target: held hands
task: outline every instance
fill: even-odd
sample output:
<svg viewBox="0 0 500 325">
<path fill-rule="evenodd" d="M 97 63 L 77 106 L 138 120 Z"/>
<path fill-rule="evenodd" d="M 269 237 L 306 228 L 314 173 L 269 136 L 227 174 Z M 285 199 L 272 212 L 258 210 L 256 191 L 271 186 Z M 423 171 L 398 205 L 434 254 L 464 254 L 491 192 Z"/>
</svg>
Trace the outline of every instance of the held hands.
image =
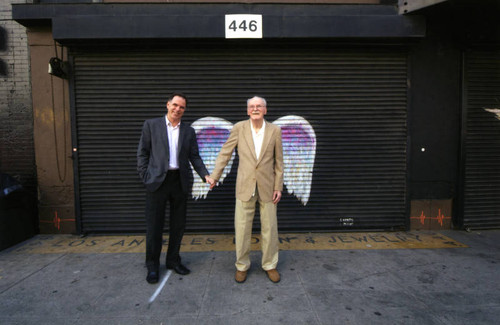
<svg viewBox="0 0 500 325">
<path fill-rule="evenodd" d="M 208 177 L 211 179 L 210 186 L 210 190 L 211 190 L 218 184 L 217 181 L 216 181 L 212 178 Z"/>
<path fill-rule="evenodd" d="M 217 184 L 216 183 L 213 178 L 211 178 L 208 174 L 207 176 L 206 174 L 205 179 L 208 184 L 210 184 L 210 190 L 214 188 L 213 187 Z"/>
</svg>

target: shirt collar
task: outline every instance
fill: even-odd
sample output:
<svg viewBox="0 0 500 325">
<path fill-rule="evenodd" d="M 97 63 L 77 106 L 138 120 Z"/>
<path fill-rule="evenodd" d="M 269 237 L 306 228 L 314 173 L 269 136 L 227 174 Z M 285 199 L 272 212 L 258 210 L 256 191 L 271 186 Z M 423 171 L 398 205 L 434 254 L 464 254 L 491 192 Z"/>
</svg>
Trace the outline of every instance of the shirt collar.
<svg viewBox="0 0 500 325">
<path fill-rule="evenodd" d="M 181 121 L 179 121 L 179 123 L 174 127 L 168 118 L 166 114 L 165 117 L 165 118 L 167 126 L 175 128 L 180 127 Z"/>
<path fill-rule="evenodd" d="M 266 123 L 264 119 L 262 126 L 260 130 L 256 133 L 252 123 L 250 120 L 250 122 L 252 133 L 252 134 L 256 135 L 257 134 L 263 133 L 264 132 Z"/>
</svg>

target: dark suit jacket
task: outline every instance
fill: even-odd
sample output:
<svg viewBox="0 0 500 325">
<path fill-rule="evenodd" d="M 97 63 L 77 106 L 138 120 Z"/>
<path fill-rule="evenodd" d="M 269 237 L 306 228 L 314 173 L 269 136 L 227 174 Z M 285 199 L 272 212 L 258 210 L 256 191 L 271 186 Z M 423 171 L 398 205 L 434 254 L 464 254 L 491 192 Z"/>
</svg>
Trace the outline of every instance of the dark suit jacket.
<svg viewBox="0 0 500 325">
<path fill-rule="evenodd" d="M 152 192 L 158 189 L 165 179 L 169 166 L 169 152 L 168 135 L 165 116 L 151 119 L 145 121 L 142 129 L 142 133 L 137 152 L 137 170 L 147 190 Z M 185 123 L 181 122 L 180 127 L 178 150 L 178 159 L 182 190 L 186 195 L 190 192 L 192 185 L 192 174 L 189 162 L 205 182 L 205 176 L 209 174 L 199 154 L 198 146 L 194 129 Z"/>
</svg>

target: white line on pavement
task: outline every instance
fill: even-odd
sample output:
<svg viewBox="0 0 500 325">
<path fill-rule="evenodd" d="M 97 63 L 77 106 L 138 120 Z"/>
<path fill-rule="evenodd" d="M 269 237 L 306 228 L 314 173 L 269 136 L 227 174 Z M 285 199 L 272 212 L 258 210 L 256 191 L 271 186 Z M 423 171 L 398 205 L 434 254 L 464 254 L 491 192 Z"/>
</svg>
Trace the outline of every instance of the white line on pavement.
<svg viewBox="0 0 500 325">
<path fill-rule="evenodd" d="M 151 297 L 149 300 L 150 305 L 153 301 L 154 301 L 161 291 L 166 283 L 172 272 L 171 270 L 168 270 L 163 280 L 160 285 L 155 292 Z"/>
</svg>

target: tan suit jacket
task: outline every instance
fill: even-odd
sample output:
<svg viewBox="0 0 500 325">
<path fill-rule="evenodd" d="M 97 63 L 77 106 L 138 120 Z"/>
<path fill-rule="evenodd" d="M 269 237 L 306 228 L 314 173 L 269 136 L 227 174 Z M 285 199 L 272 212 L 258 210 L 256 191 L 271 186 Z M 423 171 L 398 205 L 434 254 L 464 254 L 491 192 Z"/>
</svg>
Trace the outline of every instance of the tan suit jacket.
<svg viewBox="0 0 500 325">
<path fill-rule="evenodd" d="M 251 132 L 251 120 L 247 120 L 236 123 L 232 129 L 228 139 L 219 152 L 211 177 L 217 182 L 231 157 L 233 150 L 237 147 L 239 158 L 239 164 L 237 173 L 236 192 L 236 198 L 242 201 L 249 201 L 251 198 L 257 186 L 260 199 L 266 202 L 272 201 L 274 191 L 283 191 L 283 156 L 281 130 L 279 126 L 266 122 L 265 132 L 260 155 L 258 160 L 257 158 Z"/>
</svg>

